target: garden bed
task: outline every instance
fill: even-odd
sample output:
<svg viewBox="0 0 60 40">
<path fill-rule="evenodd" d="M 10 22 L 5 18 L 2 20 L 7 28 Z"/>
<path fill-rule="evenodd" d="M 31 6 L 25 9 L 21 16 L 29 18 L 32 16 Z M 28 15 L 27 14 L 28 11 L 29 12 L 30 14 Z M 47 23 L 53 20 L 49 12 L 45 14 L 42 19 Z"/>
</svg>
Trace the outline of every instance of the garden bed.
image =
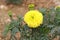
<svg viewBox="0 0 60 40">
<path fill-rule="evenodd" d="M 22 17 L 24 16 L 25 13 L 28 11 L 28 6 L 30 3 L 34 3 L 35 4 L 35 9 L 41 8 L 40 7 L 45 7 L 45 8 L 48 8 L 52 6 L 55 6 L 54 2 L 52 0 L 43 0 L 42 2 L 41 0 L 36 0 L 36 1 L 35 0 L 28 0 L 26 1 L 26 0 L 24 0 L 24 2 L 20 5 L 17 6 L 16 5 L 13 5 L 14 4 L 6 5 L 5 0 L 0 0 L 0 40 L 5 40 L 3 39 L 2 33 L 4 29 L 5 23 L 7 23 L 10 22 L 9 16 L 8 16 L 8 13 L 7 13 L 9 10 L 12 10 L 12 13 L 13 13 L 14 19 L 16 17 L 16 15 L 22 15 Z M 9 40 L 9 37 L 8 36 L 6 40 Z M 17 35 L 21 35 L 18 32 Z M 53 40 L 57 40 L 58 37 Z M 9 36 L 9 35 L 8 35 Z M 20 37 L 20 36 L 19 37 Z"/>
</svg>

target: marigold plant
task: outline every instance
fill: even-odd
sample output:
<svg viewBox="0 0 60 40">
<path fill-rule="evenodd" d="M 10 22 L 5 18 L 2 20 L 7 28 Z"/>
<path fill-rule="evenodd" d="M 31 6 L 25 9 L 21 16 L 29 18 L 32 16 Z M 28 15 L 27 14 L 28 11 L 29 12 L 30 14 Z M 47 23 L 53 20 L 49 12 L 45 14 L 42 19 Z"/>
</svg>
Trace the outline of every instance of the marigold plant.
<svg viewBox="0 0 60 40">
<path fill-rule="evenodd" d="M 21 38 L 20 36 L 20 40 L 52 40 L 58 36 L 60 38 L 60 6 L 58 9 L 58 6 L 55 10 L 55 7 L 50 7 L 52 8 L 40 8 L 36 10 L 30 10 L 23 16 L 25 17 L 17 16 L 16 15 L 17 19 L 18 20 L 14 20 L 13 17 L 12 13 L 10 10 L 8 14 L 10 18 L 11 22 L 8 24 L 7 25 L 5 28 L 5 29 L 3 33 L 3 34 L 6 38 L 6 36 L 9 31 L 11 35 L 9 40 L 17 40 L 16 35 L 15 37 L 16 33 L 18 33 L 19 31 Z M 60 39 L 59 39 L 59 40 L 60 40 Z"/>
</svg>

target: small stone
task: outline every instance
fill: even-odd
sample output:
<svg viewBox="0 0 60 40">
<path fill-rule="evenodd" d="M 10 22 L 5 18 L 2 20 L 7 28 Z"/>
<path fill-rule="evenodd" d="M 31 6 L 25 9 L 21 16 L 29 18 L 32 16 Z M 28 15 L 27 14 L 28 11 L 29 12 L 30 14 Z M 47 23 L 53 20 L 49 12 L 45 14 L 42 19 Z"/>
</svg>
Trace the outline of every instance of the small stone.
<svg viewBox="0 0 60 40">
<path fill-rule="evenodd" d="M 0 8 L 3 9 L 4 7 L 4 5 L 0 5 Z"/>
<path fill-rule="evenodd" d="M 4 5 L 0 5 L 0 9 L 8 10 L 8 7 Z"/>
</svg>

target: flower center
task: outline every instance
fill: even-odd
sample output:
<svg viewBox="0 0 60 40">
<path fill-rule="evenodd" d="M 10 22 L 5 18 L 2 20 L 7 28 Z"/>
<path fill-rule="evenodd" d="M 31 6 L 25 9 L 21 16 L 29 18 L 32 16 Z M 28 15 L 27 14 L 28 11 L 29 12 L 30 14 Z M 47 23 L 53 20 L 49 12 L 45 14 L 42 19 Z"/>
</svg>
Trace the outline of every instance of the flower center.
<svg viewBox="0 0 60 40">
<path fill-rule="evenodd" d="M 34 16 L 30 16 L 32 17 L 33 20 L 34 18 Z"/>
</svg>

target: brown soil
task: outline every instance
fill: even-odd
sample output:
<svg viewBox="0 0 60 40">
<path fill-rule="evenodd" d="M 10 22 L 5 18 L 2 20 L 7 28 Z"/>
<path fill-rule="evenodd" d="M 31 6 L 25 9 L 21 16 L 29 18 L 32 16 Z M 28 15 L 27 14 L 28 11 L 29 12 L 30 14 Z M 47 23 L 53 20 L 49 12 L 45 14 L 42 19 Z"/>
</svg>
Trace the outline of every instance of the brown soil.
<svg viewBox="0 0 60 40">
<path fill-rule="evenodd" d="M 10 4 L 12 5 L 6 5 L 5 0 L 0 0 L 0 40 L 4 40 L 2 37 L 2 33 L 4 29 L 5 23 L 8 23 L 10 21 L 7 13 L 9 10 L 12 10 L 14 16 L 19 15 L 25 16 L 24 15 L 28 10 L 28 6 L 30 3 L 34 3 L 35 5 L 35 9 L 37 9 L 41 7 L 47 7 L 47 8 L 52 6 L 56 6 L 55 5 L 52 0 L 24 0 L 24 3 L 18 6 L 14 5 Z M 1 8 L 1 5 L 5 6 Z M 8 39 L 9 37 L 5 40 L 10 40 Z M 19 34 L 18 33 L 18 35 L 19 35 Z"/>
</svg>

